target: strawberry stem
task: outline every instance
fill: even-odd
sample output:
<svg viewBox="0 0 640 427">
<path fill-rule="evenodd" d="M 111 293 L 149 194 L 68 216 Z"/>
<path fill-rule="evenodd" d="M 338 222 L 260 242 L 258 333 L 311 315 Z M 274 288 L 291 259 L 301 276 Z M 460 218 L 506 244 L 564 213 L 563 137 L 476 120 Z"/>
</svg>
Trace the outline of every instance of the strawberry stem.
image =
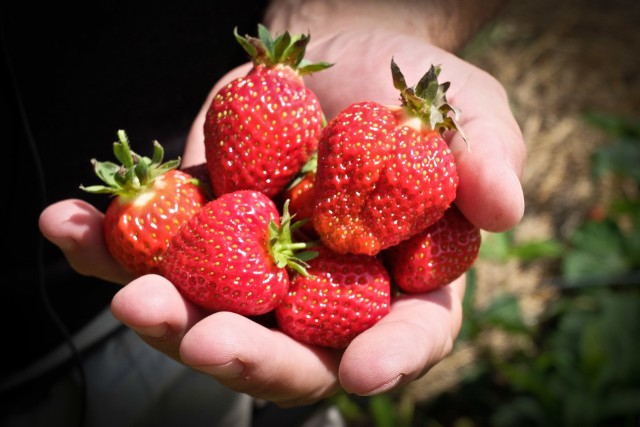
<svg viewBox="0 0 640 427">
<path fill-rule="evenodd" d="M 292 35 L 288 32 L 283 33 L 274 39 L 268 29 L 263 24 L 258 24 L 258 37 L 254 37 L 249 35 L 242 36 L 237 33 L 237 26 L 234 30 L 234 35 L 237 41 L 249 55 L 255 65 L 264 65 L 268 67 L 272 67 L 278 65 L 283 65 L 288 66 L 302 76 L 323 70 L 334 65 L 326 62 L 312 63 L 304 58 L 307 46 L 310 40 L 310 34 Z"/>
<path fill-rule="evenodd" d="M 422 121 L 432 129 L 441 133 L 450 130 L 459 132 L 468 146 L 467 139 L 458 123 L 460 111 L 449 103 L 446 97 L 446 93 L 450 85 L 450 82 L 438 83 L 438 77 L 441 70 L 440 66 L 431 65 L 429 69 L 419 81 L 415 87 L 408 87 L 403 74 L 392 57 L 391 64 L 391 70 L 394 87 L 399 90 L 402 105 L 411 115 L 420 117 Z"/>
<path fill-rule="evenodd" d="M 292 220 L 295 215 L 291 216 L 288 209 L 289 200 L 286 200 L 284 204 L 280 227 L 278 227 L 274 221 L 270 221 L 269 226 L 269 251 L 277 266 L 281 268 L 287 267 L 290 268 L 306 277 L 310 276 L 307 270 L 308 266 L 307 262 L 319 254 L 314 251 L 305 250 L 316 245 L 316 242 L 293 242 L 291 230 L 297 228 L 299 222 L 292 223 Z"/>
<path fill-rule="evenodd" d="M 301 167 L 300 171 L 296 174 L 294 178 L 287 187 L 287 189 L 293 188 L 303 180 L 305 176 L 309 173 L 315 174 L 317 170 L 317 151 L 314 151 L 309 158 L 305 164 Z M 303 225 L 304 222 L 308 222 L 309 219 L 304 219 L 294 223 L 292 227 L 298 224 L 298 228 Z"/>
<path fill-rule="evenodd" d="M 96 194 L 109 194 L 115 196 L 134 196 L 144 190 L 159 176 L 178 167 L 180 163 L 180 157 L 163 163 L 164 149 L 157 141 L 153 141 L 153 153 L 152 158 L 141 156 L 131 150 L 128 136 L 124 130 L 117 131 L 118 141 L 113 143 L 113 152 L 120 165 L 110 161 L 100 162 L 95 159 L 91 160 L 95 172 L 105 185 L 95 185 L 87 187 L 79 186 L 82 190 Z"/>
</svg>

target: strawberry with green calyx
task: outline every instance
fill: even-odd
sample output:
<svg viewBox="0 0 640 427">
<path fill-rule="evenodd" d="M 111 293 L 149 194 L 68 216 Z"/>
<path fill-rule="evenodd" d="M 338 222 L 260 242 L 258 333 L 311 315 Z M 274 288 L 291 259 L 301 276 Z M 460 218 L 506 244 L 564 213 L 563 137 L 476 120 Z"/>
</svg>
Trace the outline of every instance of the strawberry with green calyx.
<svg viewBox="0 0 640 427">
<path fill-rule="evenodd" d="M 392 59 L 391 66 L 394 84 L 401 92 L 401 105 L 385 106 L 375 102 L 365 101 L 352 104 L 330 121 L 322 134 L 318 149 L 318 161 L 315 182 L 314 227 L 323 242 L 337 252 L 375 255 L 384 249 L 396 245 L 421 231 L 439 219 L 455 198 L 458 184 L 458 177 L 454 158 L 442 134 L 446 130 L 458 130 L 455 118 L 448 116 L 453 110 L 444 96 L 449 83 L 441 84 L 437 82 L 439 68 L 431 67 L 415 88 L 408 88 L 398 67 Z"/>
<path fill-rule="evenodd" d="M 384 257 L 392 277 L 400 289 L 407 293 L 425 293 L 449 284 L 470 269 L 477 258 L 481 243 L 481 230 L 468 221 L 454 204 L 445 213 L 441 219 L 423 231 L 401 243 L 384 251 Z"/>
<path fill-rule="evenodd" d="M 182 227 L 172 240 L 161 261 L 161 274 L 175 285 L 188 300 L 210 311 L 230 311 L 244 315 L 259 315 L 269 312 L 279 305 L 289 288 L 289 271 L 303 276 L 307 275 L 305 262 L 313 257 L 315 253 L 305 250 L 309 245 L 291 240 L 291 230 L 296 227 L 286 209 L 281 218 L 274 202 L 263 193 L 249 190 L 227 193 L 208 203 L 188 222 Z"/>
<path fill-rule="evenodd" d="M 304 83 L 303 76 L 326 69 L 331 63 L 310 63 L 303 58 L 310 39 L 309 35 L 291 35 L 287 32 L 274 39 L 264 26 L 258 25 L 259 37 L 241 36 L 234 30 L 235 38 L 251 57 L 254 66 L 247 74 L 232 81 L 215 95 L 207 111 L 204 127 L 205 155 L 215 196 L 239 190 L 257 190 L 272 198 L 280 193 L 305 163 L 316 149 L 324 118 L 320 104 L 316 96 Z"/>
<path fill-rule="evenodd" d="M 346 348 L 355 337 L 371 327 L 389 312 L 391 295 L 389 274 L 379 257 L 350 254 L 339 254 L 320 244 L 317 248 L 318 256 L 309 261 L 308 276 L 296 275 L 292 277 L 290 288 L 281 305 L 276 308 L 275 312 L 277 324 L 282 331 L 298 341 L 309 344 L 335 348 Z"/>
<path fill-rule="evenodd" d="M 82 190 L 96 194 L 106 194 L 114 198 L 106 209 L 104 220 L 104 234 L 105 242 L 112 256 L 130 272 L 139 275 L 158 272 L 159 258 L 180 226 L 194 215 L 208 200 L 207 193 L 197 180 L 187 173 L 177 169 L 180 163 L 180 158 L 163 162 L 164 151 L 161 145 L 155 140 L 152 158 L 141 156 L 132 151 L 125 130 L 118 130 L 118 141 L 113 144 L 114 155 L 120 163 L 92 161 L 96 175 L 103 181 L 105 185 L 79 186 Z"/>
<path fill-rule="evenodd" d="M 311 220 L 313 214 L 314 198 L 314 185 L 317 162 L 317 153 L 314 153 L 306 164 L 303 166 L 298 175 L 284 191 L 284 198 L 289 201 L 289 211 L 300 221 L 305 220 L 299 230 L 308 238 L 318 239 L 318 237 Z"/>
</svg>

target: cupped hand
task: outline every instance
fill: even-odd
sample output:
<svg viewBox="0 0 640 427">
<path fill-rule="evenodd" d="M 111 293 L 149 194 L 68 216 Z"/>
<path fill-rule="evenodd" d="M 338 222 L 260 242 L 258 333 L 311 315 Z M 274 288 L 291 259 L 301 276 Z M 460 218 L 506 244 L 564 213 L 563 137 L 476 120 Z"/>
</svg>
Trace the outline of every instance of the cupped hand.
<svg viewBox="0 0 640 427">
<path fill-rule="evenodd" d="M 232 389 L 285 406 L 306 404 L 331 395 L 341 388 L 356 394 L 369 395 L 399 387 L 422 375 L 451 351 L 462 321 L 461 301 L 464 294 L 464 276 L 447 286 L 431 293 L 395 298 L 389 314 L 373 327 L 356 338 L 344 352 L 304 345 L 275 330 L 241 316 L 226 312 L 206 314 L 185 300 L 172 284 L 159 276 L 148 275 L 133 280 L 114 297 L 111 307 L 115 316 L 138 333 L 150 345 L 189 366 L 207 373 Z M 520 179 L 526 155 L 523 139 L 509 106 L 504 88 L 488 74 L 455 56 L 411 36 L 371 31 L 346 33 L 314 43 L 308 50 L 309 60 L 333 62 L 335 66 L 305 79 L 318 96 L 328 120 L 352 102 L 367 100 L 396 105 L 400 99 L 391 79 L 390 62 L 392 57 L 401 69 L 409 85 L 414 85 L 433 63 L 442 67 L 440 81 L 450 81 L 449 102 L 461 110 L 460 124 L 467 138 L 466 144 L 458 133 L 451 138 L 450 145 L 456 158 L 460 182 L 456 204 L 473 223 L 487 231 L 502 231 L 512 228 L 523 217 L 524 201 Z M 77 272 L 124 284 L 131 279 L 110 257 L 101 238 L 101 213 L 80 200 L 66 200 L 50 206 L 41 214 L 40 225 L 43 234 L 63 251 Z M 204 156 L 202 129 L 204 114 L 212 95 L 225 83 L 247 71 L 250 63 L 232 71 L 213 88 L 190 132 L 183 160 L 185 166 L 202 163 Z"/>
<path fill-rule="evenodd" d="M 460 180 L 456 203 L 468 219 L 482 229 L 495 232 L 508 230 L 519 222 L 524 212 L 524 200 L 521 183 L 526 151 L 522 135 L 511 111 L 506 92 L 499 82 L 485 72 L 452 54 L 411 36 L 386 32 L 355 31 L 322 40 L 309 48 L 307 57 L 312 61 L 326 61 L 334 63 L 332 67 L 306 78 L 306 83 L 318 96 L 326 116 L 330 119 L 353 102 L 368 100 L 391 105 L 399 104 L 399 94 L 392 84 L 390 65 L 392 57 L 399 66 L 409 85 L 415 85 L 432 64 L 441 66 L 440 82 L 451 81 L 448 97 L 449 102 L 461 111 L 459 123 L 466 137 L 466 142 L 459 133 L 451 136 L 450 145 L 455 157 Z M 448 286 L 425 295 L 405 296 L 395 299 L 390 313 L 372 328 L 356 338 L 342 355 L 333 355 L 332 363 L 327 364 L 326 353 L 317 356 L 329 370 L 296 370 L 307 365 L 291 347 L 291 356 L 282 360 L 281 366 L 264 377 L 264 381 L 293 386 L 292 376 L 305 373 L 304 378 L 310 381 L 304 394 L 308 398 L 325 395 L 328 390 L 333 390 L 332 374 L 344 390 L 363 395 L 373 394 L 399 387 L 421 376 L 450 352 L 462 322 L 461 302 L 464 294 L 464 276 Z M 190 134 L 186 159 L 194 163 L 203 156 L 202 123 L 207 101 Z M 207 323 L 203 322 L 192 329 L 200 342 L 219 342 L 220 338 L 205 329 Z M 191 360 L 197 347 L 188 333 L 184 340 L 181 353 L 184 359 Z M 248 359 L 243 366 L 259 367 L 273 348 L 256 349 L 245 354 L 260 354 L 262 360 Z M 221 80 L 220 85 L 246 72 L 249 66 L 242 66 Z M 299 345 L 279 335 L 270 340 L 287 347 Z M 278 347 L 274 361 L 287 354 Z M 200 357 L 205 353 L 198 353 L 198 364 L 204 364 Z M 288 387 L 291 396 L 295 396 L 294 387 Z M 213 345 L 207 351 L 220 348 Z"/>
<path fill-rule="evenodd" d="M 292 406 L 310 403 L 331 395 L 341 388 L 362 395 L 377 393 L 404 384 L 421 375 L 450 351 L 461 320 L 460 300 L 465 286 L 462 280 L 435 292 L 423 296 L 398 298 L 393 302 L 391 312 L 372 328 L 359 336 L 344 352 L 301 344 L 280 332 L 242 316 L 227 312 L 208 314 L 187 301 L 170 282 L 157 275 L 145 275 L 128 283 L 113 297 L 112 308 L 114 316 L 137 333 L 148 344 L 167 355 L 211 376 L 232 389 L 285 406 Z M 80 273 L 123 284 L 133 278 L 113 260 L 103 244 L 101 223 L 103 214 L 82 200 L 65 200 L 49 206 L 41 215 L 40 226 L 43 234 L 63 251 L 72 267 Z"/>
<path fill-rule="evenodd" d="M 341 388 L 360 395 L 370 395 L 401 386 L 420 376 L 450 352 L 462 318 L 460 301 L 464 291 L 464 278 L 437 291 L 414 297 L 400 297 L 393 302 L 390 313 L 371 328 L 357 337 L 345 351 L 306 345 L 296 341 L 276 329 L 268 327 L 240 315 L 228 312 L 220 312 L 207 315 L 184 299 L 172 284 L 159 276 L 149 275 L 135 280 L 122 289 L 113 299 L 112 309 L 115 316 L 138 333 L 147 343 L 193 368 L 206 373 L 233 390 L 271 401 L 284 407 L 307 404 L 332 395 Z"/>
</svg>

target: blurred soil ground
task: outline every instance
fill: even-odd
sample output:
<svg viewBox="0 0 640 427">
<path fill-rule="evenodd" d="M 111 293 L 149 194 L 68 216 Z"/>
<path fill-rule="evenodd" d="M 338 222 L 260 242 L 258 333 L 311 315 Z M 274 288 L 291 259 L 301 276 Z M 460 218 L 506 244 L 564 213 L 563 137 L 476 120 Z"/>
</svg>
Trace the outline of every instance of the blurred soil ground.
<svg viewBox="0 0 640 427">
<path fill-rule="evenodd" d="M 504 86 L 509 94 L 514 113 L 522 129 L 528 150 L 528 156 L 523 181 L 526 203 L 524 220 L 514 230 L 515 239 L 522 242 L 554 238 L 566 239 L 597 205 L 604 204 L 618 189 L 606 180 L 596 181 L 591 176 L 590 157 L 595 149 L 611 142 L 611 137 L 586 122 L 583 115 L 589 112 L 605 113 L 623 117 L 640 118 L 640 0 L 611 0 L 604 2 L 596 0 L 512 0 L 460 56 L 493 74 Z M 518 296 L 525 319 L 533 323 L 555 292 L 550 280 L 558 273 L 555 264 L 543 261 L 524 264 L 516 260 L 499 262 L 480 258 L 476 264 L 477 278 L 477 305 L 487 304 L 498 295 L 508 292 Z M 475 348 L 459 346 L 452 355 L 411 386 L 409 391 L 417 401 L 427 399 L 455 385 L 465 368 L 475 360 L 477 353 Z M 489 344 L 507 351 L 510 347 L 527 344 L 514 342 L 513 338 L 498 335 L 487 337 Z"/>
</svg>

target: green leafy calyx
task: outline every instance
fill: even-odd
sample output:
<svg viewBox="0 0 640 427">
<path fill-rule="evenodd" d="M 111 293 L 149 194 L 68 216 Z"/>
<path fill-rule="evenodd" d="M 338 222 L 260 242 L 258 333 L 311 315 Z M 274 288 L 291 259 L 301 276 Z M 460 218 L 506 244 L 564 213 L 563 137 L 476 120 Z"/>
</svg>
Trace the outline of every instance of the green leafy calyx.
<svg viewBox="0 0 640 427">
<path fill-rule="evenodd" d="M 310 173 L 315 174 L 317 170 L 317 158 L 318 154 L 315 150 L 310 157 L 287 187 L 287 190 L 290 190 L 300 183 L 304 179 L 306 175 Z"/>
<path fill-rule="evenodd" d="M 269 67 L 281 64 L 290 67 L 300 75 L 304 75 L 309 74 L 323 70 L 333 65 L 329 63 L 325 62 L 312 63 L 304 58 L 307 46 L 310 40 L 310 34 L 291 35 L 288 31 L 274 38 L 268 30 L 263 24 L 258 24 L 258 37 L 248 35 L 242 36 L 237 33 L 237 26 L 234 30 L 234 35 L 237 41 L 250 56 L 255 65 L 264 65 Z"/>
<path fill-rule="evenodd" d="M 113 152 L 120 164 L 108 161 L 100 162 L 95 159 L 91 160 L 96 174 L 105 184 L 86 187 L 80 186 L 82 190 L 96 194 L 108 194 L 114 196 L 133 197 L 143 191 L 152 183 L 154 179 L 178 167 L 180 163 L 180 158 L 168 161 L 163 163 L 164 148 L 155 140 L 152 158 L 141 156 L 132 151 L 125 130 L 118 130 L 118 141 L 113 143 Z"/>
<path fill-rule="evenodd" d="M 412 115 L 417 116 L 432 129 L 442 133 L 447 130 L 459 131 L 466 143 L 466 138 L 461 129 L 458 123 L 460 112 L 457 108 L 453 107 L 447 100 L 446 93 L 450 85 L 450 82 L 440 83 L 437 81 L 441 70 L 441 67 L 432 65 L 425 74 L 414 87 L 408 87 L 404 77 L 398 66 L 392 58 L 391 63 L 391 69 L 394 87 L 400 91 L 400 96 L 403 107 Z"/>
<path fill-rule="evenodd" d="M 293 232 L 304 224 L 305 220 L 292 222 L 294 216 L 290 215 L 288 210 L 289 200 L 284 202 L 283 213 L 280 220 L 280 227 L 272 220 L 269 224 L 269 251 L 279 269 L 280 268 L 288 267 L 301 274 L 306 277 L 310 276 L 306 269 L 308 268 L 307 262 L 317 256 L 318 252 L 306 250 L 318 244 L 315 242 L 294 242 L 292 238 Z"/>
</svg>

